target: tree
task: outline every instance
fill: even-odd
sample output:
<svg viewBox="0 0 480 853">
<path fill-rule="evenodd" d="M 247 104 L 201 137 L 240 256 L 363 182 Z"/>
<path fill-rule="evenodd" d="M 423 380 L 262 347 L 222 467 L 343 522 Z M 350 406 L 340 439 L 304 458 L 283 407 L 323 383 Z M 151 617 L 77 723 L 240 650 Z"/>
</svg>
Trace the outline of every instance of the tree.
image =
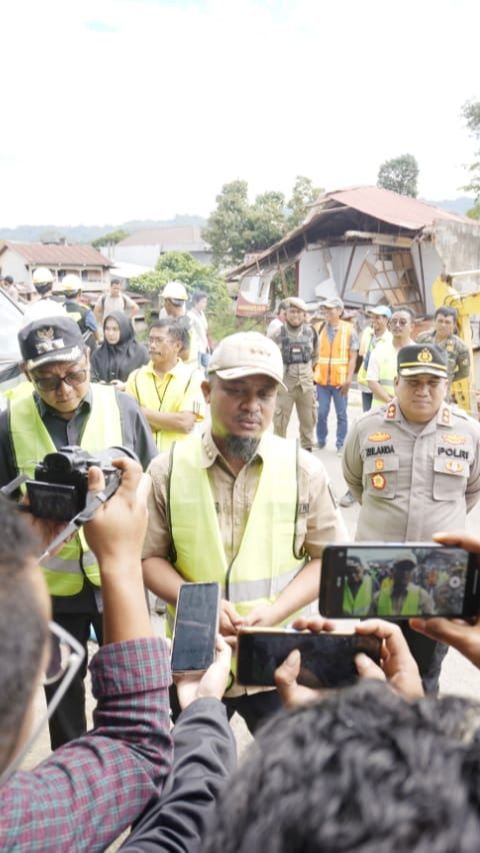
<svg viewBox="0 0 480 853">
<path fill-rule="evenodd" d="M 381 164 L 378 174 L 377 185 L 386 189 L 405 195 L 413 197 L 417 197 L 417 182 L 419 171 L 418 165 L 414 156 L 410 154 L 405 154 L 395 158 L 388 160 Z"/>
<path fill-rule="evenodd" d="M 462 108 L 462 114 L 472 135 L 478 143 L 480 140 L 480 101 L 467 101 Z M 478 158 L 467 168 L 470 175 L 470 182 L 462 188 L 467 191 L 471 191 L 475 193 L 475 199 L 477 203 L 467 214 L 473 218 L 480 218 L 478 205 L 480 201 L 480 161 Z M 476 157 L 480 157 L 480 148 L 475 151 Z"/>
<path fill-rule="evenodd" d="M 116 244 L 129 236 L 129 232 L 122 229 L 118 229 L 117 231 L 111 232 L 92 241 L 91 245 L 95 248 L 99 249 L 103 246 L 111 244 Z"/>
<path fill-rule="evenodd" d="M 246 254 L 262 251 L 283 237 L 286 232 L 301 222 L 308 211 L 308 206 L 320 192 L 313 185 L 311 179 L 298 175 L 292 193 L 292 197 L 287 204 L 283 193 L 276 191 L 268 191 L 258 195 L 252 204 L 248 200 L 248 185 L 246 181 L 237 180 L 224 185 L 220 194 L 216 196 L 217 207 L 211 214 L 203 231 L 203 237 L 211 246 L 214 264 L 220 267 L 233 267 L 242 262 Z"/>
</svg>

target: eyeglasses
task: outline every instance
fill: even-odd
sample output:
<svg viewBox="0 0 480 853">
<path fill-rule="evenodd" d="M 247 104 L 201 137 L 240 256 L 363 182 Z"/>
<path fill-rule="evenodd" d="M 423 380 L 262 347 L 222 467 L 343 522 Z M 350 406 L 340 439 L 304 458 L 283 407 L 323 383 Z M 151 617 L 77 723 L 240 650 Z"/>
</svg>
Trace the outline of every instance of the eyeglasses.
<svg viewBox="0 0 480 853">
<path fill-rule="evenodd" d="M 390 322 L 392 326 L 398 325 L 403 326 L 407 325 L 409 321 L 405 319 L 392 319 Z"/>
<path fill-rule="evenodd" d="M 43 680 L 44 685 L 59 682 L 58 687 L 48 703 L 47 708 L 23 746 L 11 762 L 0 775 L 0 786 L 18 768 L 40 734 L 44 726 L 58 706 L 80 668 L 84 659 L 85 653 L 83 648 L 77 640 L 62 627 L 54 622 L 48 622 L 49 634 L 50 654 Z"/>
<path fill-rule="evenodd" d="M 62 376 L 36 377 L 32 375 L 32 379 L 35 386 L 42 391 L 56 391 L 64 381 L 68 386 L 79 386 L 86 381 L 88 374 L 88 369 L 82 369 L 77 371 L 72 371 Z"/>
</svg>

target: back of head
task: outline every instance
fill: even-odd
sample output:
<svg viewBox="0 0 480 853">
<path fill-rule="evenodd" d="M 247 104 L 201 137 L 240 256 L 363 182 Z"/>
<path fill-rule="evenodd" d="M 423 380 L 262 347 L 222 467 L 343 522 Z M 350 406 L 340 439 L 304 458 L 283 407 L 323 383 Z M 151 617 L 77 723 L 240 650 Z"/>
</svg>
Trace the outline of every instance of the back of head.
<svg viewBox="0 0 480 853">
<path fill-rule="evenodd" d="M 63 292 L 67 298 L 75 296 L 81 292 L 82 288 L 82 282 L 79 276 L 73 273 L 66 274 L 60 282 L 54 286 L 53 290 Z"/>
<path fill-rule="evenodd" d="M 343 690 L 318 703 L 276 716 L 261 730 L 249 754 L 228 785 L 212 824 L 203 853 L 250 853 L 255 849 L 274 853 L 303 853 L 361 851 L 371 853 L 451 851 L 473 851 L 478 848 L 479 816 L 471 804 L 465 768 L 471 750 L 460 741 L 466 710 L 461 700 L 451 700 L 445 705 L 426 699 L 409 704 L 381 683 L 365 681 L 350 689 Z"/>
<path fill-rule="evenodd" d="M 34 690 L 47 635 L 47 621 L 40 604 L 32 579 L 32 572 L 41 571 L 35 567 L 35 561 L 40 551 L 38 540 L 15 506 L 0 497 L 0 528 L 2 532 L 0 542 L 0 772 L 5 768 L 14 750 L 30 699 Z"/>
<path fill-rule="evenodd" d="M 32 278 L 33 284 L 39 294 L 43 294 L 49 292 L 52 288 L 54 280 L 54 277 L 50 269 L 46 267 L 39 267 L 34 270 Z"/>
</svg>

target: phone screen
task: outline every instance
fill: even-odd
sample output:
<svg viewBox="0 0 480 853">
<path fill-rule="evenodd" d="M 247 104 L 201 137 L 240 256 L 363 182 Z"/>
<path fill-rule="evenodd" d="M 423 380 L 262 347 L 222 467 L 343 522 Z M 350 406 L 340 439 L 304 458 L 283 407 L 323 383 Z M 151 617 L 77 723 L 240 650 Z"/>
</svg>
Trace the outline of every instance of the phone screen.
<svg viewBox="0 0 480 853">
<path fill-rule="evenodd" d="M 238 637 L 237 662 L 237 681 L 241 684 L 271 686 L 275 686 L 274 671 L 286 658 L 293 649 L 299 649 L 301 654 L 301 666 L 298 683 L 314 688 L 342 687 L 352 684 L 357 680 L 358 674 L 354 659 L 355 654 L 362 652 L 369 654 L 378 664 L 380 653 L 380 640 L 374 636 L 365 637 L 357 635 L 314 634 L 284 631 L 240 631 Z"/>
<path fill-rule="evenodd" d="M 178 597 L 171 657 L 171 667 L 173 672 L 204 671 L 214 662 L 216 637 L 218 631 L 220 588 L 218 583 L 194 583 L 182 585 Z"/>
<path fill-rule="evenodd" d="M 479 602 L 479 555 L 471 554 L 460 548 L 439 546 L 428 544 L 370 544 L 327 547 L 324 551 L 320 592 L 320 612 L 330 617 L 362 618 L 370 616 L 385 618 L 401 618 L 437 616 L 463 617 L 477 615 Z"/>
</svg>

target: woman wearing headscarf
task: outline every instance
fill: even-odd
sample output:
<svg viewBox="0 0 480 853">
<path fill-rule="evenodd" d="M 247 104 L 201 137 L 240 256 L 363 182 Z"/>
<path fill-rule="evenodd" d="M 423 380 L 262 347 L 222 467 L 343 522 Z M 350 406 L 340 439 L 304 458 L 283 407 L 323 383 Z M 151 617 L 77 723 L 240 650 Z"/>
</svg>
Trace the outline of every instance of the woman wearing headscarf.
<svg viewBox="0 0 480 853">
<path fill-rule="evenodd" d="M 104 341 L 92 354 L 91 362 L 92 380 L 99 382 L 112 383 L 122 388 L 131 371 L 147 363 L 149 358 L 147 349 L 136 341 L 133 328 L 130 319 L 122 311 L 113 311 L 105 317 L 103 325 Z"/>
</svg>

